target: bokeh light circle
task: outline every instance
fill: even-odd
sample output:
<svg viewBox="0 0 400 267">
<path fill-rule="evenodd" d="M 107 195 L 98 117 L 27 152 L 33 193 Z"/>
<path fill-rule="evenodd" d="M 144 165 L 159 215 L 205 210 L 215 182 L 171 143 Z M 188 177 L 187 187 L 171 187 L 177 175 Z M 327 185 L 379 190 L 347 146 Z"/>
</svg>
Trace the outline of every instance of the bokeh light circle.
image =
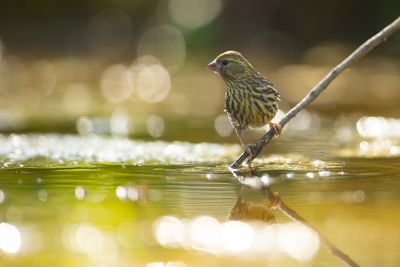
<svg viewBox="0 0 400 267">
<path fill-rule="evenodd" d="M 7 253 L 16 253 L 20 250 L 21 244 L 21 234 L 17 227 L 11 224 L 7 223 L 0 223 L 0 250 L 1 250 Z"/>
<path fill-rule="evenodd" d="M 195 29 L 205 25 L 209 23 L 215 19 L 220 13 L 222 9 L 223 5 L 222 0 L 203 0 L 199 1 L 195 0 L 169 0 L 168 10 L 171 17 L 178 25 L 188 29 Z"/>
<path fill-rule="evenodd" d="M 133 87 L 131 78 L 131 74 L 128 68 L 120 64 L 116 64 L 109 67 L 104 71 L 102 76 L 100 85 L 102 94 L 109 102 L 114 103 L 118 103 L 123 101 L 127 99 L 132 95 L 134 87 Z"/>
<path fill-rule="evenodd" d="M 131 69 L 132 76 L 134 77 L 135 84 L 138 96 L 144 101 L 152 103 L 159 102 L 165 99 L 169 93 L 171 86 L 170 76 L 168 71 L 162 66 L 158 64 L 154 64 L 148 65 L 140 64 L 138 65 L 134 65 Z"/>
<path fill-rule="evenodd" d="M 172 26 L 168 25 L 160 25 L 151 28 L 144 32 L 140 38 L 137 46 L 138 48 L 138 55 L 141 56 L 147 55 L 151 55 L 157 58 L 161 61 L 164 66 L 170 70 L 177 70 L 183 63 L 185 59 L 186 55 L 186 49 L 185 40 L 180 30 Z"/>
</svg>

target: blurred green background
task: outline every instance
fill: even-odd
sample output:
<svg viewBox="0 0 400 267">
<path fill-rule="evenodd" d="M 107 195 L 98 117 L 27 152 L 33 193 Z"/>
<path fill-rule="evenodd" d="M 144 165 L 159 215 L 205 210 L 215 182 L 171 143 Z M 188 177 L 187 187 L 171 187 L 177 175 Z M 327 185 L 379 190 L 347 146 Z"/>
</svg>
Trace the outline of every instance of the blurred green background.
<svg viewBox="0 0 400 267">
<path fill-rule="evenodd" d="M 239 50 L 263 73 L 275 83 L 285 104 L 293 105 L 336 64 L 360 44 L 394 19 L 400 11 L 400 2 L 395 0 L 375 1 L 245 1 L 206 0 L 202 1 L 177 0 L 165 1 L 94 0 L 90 1 L 2 1 L 0 8 L 0 129 L 4 132 L 29 131 L 50 131 L 128 135 L 144 138 L 184 139 L 199 142 L 204 136 L 196 136 L 199 129 L 207 130 L 211 140 L 224 141 L 218 137 L 230 134 L 222 117 L 224 86 L 220 79 L 205 69 L 205 65 L 219 53 L 226 50 Z M 399 116 L 400 80 L 399 74 L 400 37 L 397 35 L 339 77 L 323 95 L 312 105 L 314 109 L 337 116 L 346 111 L 367 113 L 373 115 Z M 211 126 L 223 124 L 217 131 Z"/>
</svg>

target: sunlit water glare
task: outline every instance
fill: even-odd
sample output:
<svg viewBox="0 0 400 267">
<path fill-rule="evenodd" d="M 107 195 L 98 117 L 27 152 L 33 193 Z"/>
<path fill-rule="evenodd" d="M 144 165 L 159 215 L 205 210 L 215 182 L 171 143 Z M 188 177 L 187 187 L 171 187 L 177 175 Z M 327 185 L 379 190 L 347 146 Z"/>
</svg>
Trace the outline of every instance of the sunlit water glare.
<svg viewBox="0 0 400 267">
<path fill-rule="evenodd" d="M 230 160 L 241 151 L 239 145 L 224 145 L 207 143 L 195 144 L 184 142 L 168 142 L 158 141 L 152 142 L 136 141 L 123 138 L 110 138 L 93 135 L 82 136 L 68 135 L 21 135 L 13 134 L 7 137 L 0 135 L 0 155 L 4 160 L 3 165 L 7 166 L 16 162 L 43 157 L 57 164 L 76 164 L 81 162 L 94 163 L 110 162 L 119 163 L 128 162 L 132 164 L 142 164 L 147 162 L 170 163 L 211 162 L 217 162 Z"/>
<path fill-rule="evenodd" d="M 155 235 L 158 243 L 163 246 L 168 247 L 179 247 L 209 252 L 213 254 L 232 255 L 239 257 L 270 257 L 275 254 L 280 253 L 286 254 L 294 259 L 301 261 L 306 261 L 311 259 L 315 255 L 319 248 L 319 238 L 314 232 L 304 227 L 294 223 L 270 225 L 264 224 L 251 224 L 239 221 L 229 221 L 221 223 L 214 218 L 207 216 L 203 216 L 189 220 L 182 220 L 170 216 L 166 216 L 159 219 L 155 225 Z"/>
</svg>

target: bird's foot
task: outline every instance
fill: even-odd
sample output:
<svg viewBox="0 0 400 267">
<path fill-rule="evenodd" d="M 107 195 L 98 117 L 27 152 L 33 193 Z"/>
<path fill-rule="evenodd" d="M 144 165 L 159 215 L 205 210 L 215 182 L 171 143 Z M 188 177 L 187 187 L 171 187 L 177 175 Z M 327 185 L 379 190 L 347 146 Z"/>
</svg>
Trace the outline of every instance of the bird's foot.
<svg viewBox="0 0 400 267">
<path fill-rule="evenodd" d="M 250 160 L 254 159 L 254 152 L 253 152 L 256 147 L 256 145 L 254 144 L 244 144 L 243 147 L 245 151 L 246 151 L 249 156 Z"/>
<path fill-rule="evenodd" d="M 273 192 L 273 196 L 274 198 L 268 206 L 269 209 L 275 209 L 281 205 L 282 201 L 279 193 L 277 192 Z"/>
<path fill-rule="evenodd" d="M 269 127 L 274 129 L 275 131 L 275 136 L 279 138 L 281 134 L 282 130 L 282 128 L 280 124 L 278 123 L 269 122 Z"/>
</svg>

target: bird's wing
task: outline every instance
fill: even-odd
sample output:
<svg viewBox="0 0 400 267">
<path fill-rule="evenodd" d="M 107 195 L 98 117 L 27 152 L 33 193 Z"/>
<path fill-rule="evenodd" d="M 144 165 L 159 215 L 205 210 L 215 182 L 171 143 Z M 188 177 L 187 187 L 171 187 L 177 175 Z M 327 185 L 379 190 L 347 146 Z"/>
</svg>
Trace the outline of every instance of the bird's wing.
<svg viewBox="0 0 400 267">
<path fill-rule="evenodd" d="M 272 84 L 265 86 L 263 90 L 265 93 L 266 94 L 272 94 L 274 95 L 276 99 L 280 110 L 281 110 L 284 112 L 286 112 L 290 110 L 290 106 L 289 105 L 286 101 L 282 99 L 281 95 L 280 95 Z"/>
<path fill-rule="evenodd" d="M 257 86 L 256 91 L 257 91 L 265 96 L 273 97 L 274 98 L 278 100 L 280 100 L 280 95 L 277 91 L 272 83 L 267 80 L 268 81 L 264 83 Z"/>
</svg>

